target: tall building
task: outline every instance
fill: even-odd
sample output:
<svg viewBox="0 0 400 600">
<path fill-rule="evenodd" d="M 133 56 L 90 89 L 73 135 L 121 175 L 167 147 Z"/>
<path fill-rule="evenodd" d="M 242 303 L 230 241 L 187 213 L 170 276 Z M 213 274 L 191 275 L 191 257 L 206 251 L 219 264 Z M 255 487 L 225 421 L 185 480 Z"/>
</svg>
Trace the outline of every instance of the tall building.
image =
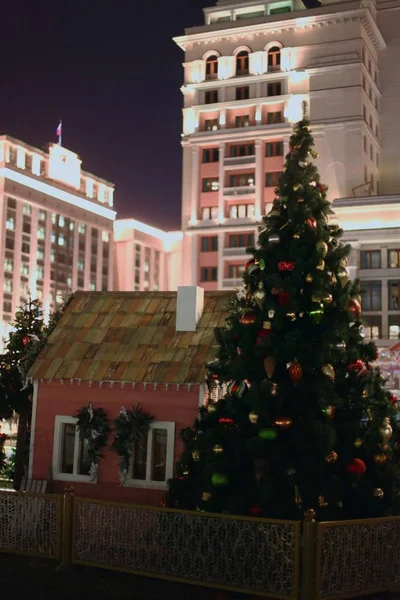
<svg viewBox="0 0 400 600">
<path fill-rule="evenodd" d="M 102 290 L 113 289 L 113 225 L 116 213 L 113 209 L 113 184 L 81 170 L 81 161 L 77 155 L 59 145 L 51 144 L 47 153 L 4 134 L 0 139 L 0 263 L 3 267 L 3 275 L 0 288 L 0 338 L 4 335 L 18 307 L 24 304 L 29 296 L 41 301 L 45 315 L 54 310 L 63 297 L 73 290 Z"/>
<path fill-rule="evenodd" d="M 400 81 L 397 74 L 400 63 L 399 39 L 396 29 L 399 19 L 399 0 L 330 2 L 323 0 L 320 8 L 306 10 L 303 2 L 288 0 L 267 3 L 250 0 L 219 0 L 216 6 L 204 9 L 205 25 L 191 28 L 174 40 L 185 51 L 183 95 L 183 161 L 182 226 L 184 233 L 184 274 L 186 283 L 198 283 L 207 289 L 232 288 L 238 283 L 247 245 L 251 243 L 261 216 L 269 211 L 287 150 L 292 122 L 300 118 L 303 100 L 308 103 L 319 158 L 316 162 L 324 182 L 329 185 L 329 199 L 399 193 L 396 165 L 400 161 L 399 130 L 396 108 L 400 93 Z"/>
</svg>

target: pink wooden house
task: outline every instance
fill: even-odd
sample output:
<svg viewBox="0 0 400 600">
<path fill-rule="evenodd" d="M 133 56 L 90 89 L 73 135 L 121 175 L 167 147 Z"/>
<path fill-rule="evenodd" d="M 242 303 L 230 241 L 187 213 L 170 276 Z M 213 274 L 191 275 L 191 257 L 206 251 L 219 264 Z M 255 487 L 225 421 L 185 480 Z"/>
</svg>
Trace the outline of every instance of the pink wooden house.
<svg viewBox="0 0 400 600">
<path fill-rule="evenodd" d="M 30 371 L 34 386 L 29 477 L 38 480 L 50 479 L 52 492 L 61 492 L 66 485 L 73 485 L 76 494 L 86 497 L 158 505 L 167 488 L 166 482 L 172 475 L 182 449 L 179 433 L 182 428 L 191 425 L 205 398 L 205 363 L 216 356 L 214 328 L 224 324 L 231 292 L 208 292 L 196 287 L 181 287 L 177 292 L 80 292 L 76 293 L 44 349 Z M 111 420 L 115 419 L 123 406 L 127 409 L 139 403 L 155 417 L 147 434 L 147 450 L 139 468 L 133 454 L 127 478 L 122 485 L 119 480 L 118 457 L 109 447 L 114 439 L 114 431 L 110 434 L 94 482 L 90 477 L 88 456 L 77 432 L 74 413 L 91 401 L 94 408 L 103 408 Z"/>
</svg>

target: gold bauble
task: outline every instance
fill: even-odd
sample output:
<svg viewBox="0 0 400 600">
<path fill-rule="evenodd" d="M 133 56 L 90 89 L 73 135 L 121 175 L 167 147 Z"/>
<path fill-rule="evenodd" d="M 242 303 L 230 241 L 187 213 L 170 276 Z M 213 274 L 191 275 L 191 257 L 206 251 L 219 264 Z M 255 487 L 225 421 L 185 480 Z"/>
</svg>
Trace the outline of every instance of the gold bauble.
<svg viewBox="0 0 400 600">
<path fill-rule="evenodd" d="M 335 377 L 335 371 L 333 366 L 329 364 L 325 364 L 327 365 L 323 365 L 321 369 L 322 373 L 329 379 L 332 381 L 334 381 Z"/>
<path fill-rule="evenodd" d="M 211 499 L 212 495 L 210 492 L 203 492 L 202 495 L 202 500 L 207 502 L 208 501 Z"/>
<path fill-rule="evenodd" d="M 316 245 L 316 249 L 317 249 L 319 255 L 323 258 L 327 255 L 328 251 L 328 246 L 323 240 L 319 240 Z"/>
<path fill-rule="evenodd" d="M 366 389 L 364 389 L 362 393 L 362 398 L 364 399 L 368 398 L 368 393 Z"/>
<path fill-rule="evenodd" d="M 194 450 L 192 453 L 192 458 L 194 461 L 195 462 L 199 462 L 200 458 L 200 452 L 198 450 Z"/>
<path fill-rule="evenodd" d="M 217 409 L 216 404 L 212 402 L 210 402 L 207 406 L 207 411 L 209 414 L 214 413 Z"/>
<path fill-rule="evenodd" d="M 378 497 L 376 498 L 382 499 L 384 496 L 384 491 L 380 488 L 374 488 L 372 491 L 373 496 Z"/>
<path fill-rule="evenodd" d="M 182 470 L 182 474 L 185 478 L 186 477 L 189 475 L 190 471 L 188 467 L 184 467 Z"/>
<path fill-rule="evenodd" d="M 212 448 L 213 453 L 217 455 L 223 453 L 223 447 L 219 445 L 214 445 Z"/>
<path fill-rule="evenodd" d="M 358 448 L 363 444 L 363 440 L 359 438 L 358 438 L 354 441 L 354 445 L 357 449 Z"/>
<path fill-rule="evenodd" d="M 316 267 L 316 269 L 320 270 L 324 270 L 325 268 L 325 262 L 322 258 Z"/>
<path fill-rule="evenodd" d="M 336 463 L 338 458 L 338 454 L 334 451 L 331 451 L 329 455 L 325 458 L 325 462 L 329 463 L 327 464 L 332 464 Z"/>
<path fill-rule="evenodd" d="M 373 460 L 378 464 L 382 464 L 386 463 L 388 459 L 387 455 L 383 453 L 379 453 L 379 454 L 374 455 Z"/>
<path fill-rule="evenodd" d="M 328 503 L 325 499 L 323 495 L 319 496 L 319 506 L 322 507 L 328 507 Z"/>
<path fill-rule="evenodd" d="M 293 190 L 296 191 L 300 189 L 302 187 L 301 184 L 297 183 L 293 185 Z"/>
<path fill-rule="evenodd" d="M 276 419 L 275 418 L 274 424 L 282 429 L 288 429 L 292 424 L 292 419 L 288 417 L 280 417 Z"/>
<path fill-rule="evenodd" d="M 309 273 L 306 277 L 306 282 L 311 283 L 313 280 L 313 276 L 310 274 Z"/>
<path fill-rule="evenodd" d="M 249 419 L 252 424 L 256 424 L 258 420 L 259 417 L 257 413 L 252 412 L 250 413 L 249 414 Z"/>
<path fill-rule="evenodd" d="M 338 271 L 337 276 L 339 278 L 341 286 L 344 287 L 348 281 L 349 279 L 349 273 L 347 268 L 343 267 Z"/>
<path fill-rule="evenodd" d="M 328 305 L 332 303 L 333 299 L 332 295 L 328 293 L 323 293 L 321 296 L 321 301 L 324 305 Z"/>
</svg>

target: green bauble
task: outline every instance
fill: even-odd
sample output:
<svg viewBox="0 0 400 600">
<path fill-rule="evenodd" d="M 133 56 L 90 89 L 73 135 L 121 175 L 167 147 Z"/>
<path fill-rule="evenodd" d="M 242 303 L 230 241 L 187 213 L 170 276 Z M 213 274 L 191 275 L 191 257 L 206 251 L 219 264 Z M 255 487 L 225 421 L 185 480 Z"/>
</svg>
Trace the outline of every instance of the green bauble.
<svg viewBox="0 0 400 600">
<path fill-rule="evenodd" d="M 228 475 L 219 473 L 214 473 L 212 476 L 211 481 L 213 486 L 216 487 L 222 487 L 227 485 L 229 481 L 229 479 Z"/>
<path fill-rule="evenodd" d="M 268 440 L 272 440 L 276 439 L 277 435 L 277 431 L 274 429 L 269 428 L 265 428 L 260 430 L 258 435 L 261 439 Z"/>
</svg>

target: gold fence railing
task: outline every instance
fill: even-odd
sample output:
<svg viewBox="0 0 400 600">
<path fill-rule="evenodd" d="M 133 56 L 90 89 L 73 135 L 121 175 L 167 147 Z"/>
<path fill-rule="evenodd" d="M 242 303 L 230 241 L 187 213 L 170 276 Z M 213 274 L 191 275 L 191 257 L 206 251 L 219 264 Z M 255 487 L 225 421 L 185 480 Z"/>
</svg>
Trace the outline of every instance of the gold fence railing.
<svg viewBox="0 0 400 600">
<path fill-rule="evenodd" d="M 0 552 L 10 552 L 57 559 L 65 566 L 75 563 L 241 592 L 267 597 L 295 600 L 336 600 L 400 589 L 400 517 L 316 523 L 314 510 L 307 510 L 303 522 L 254 518 L 175 510 L 76 498 L 69 487 L 64 495 L 36 494 L 0 491 Z"/>
<path fill-rule="evenodd" d="M 298 597 L 301 522 L 270 520 L 192 512 L 98 501 L 77 498 L 74 503 L 72 558 L 73 563 L 97 566 L 183 582 L 283 599 Z"/>
<path fill-rule="evenodd" d="M 61 556 L 62 526 L 62 496 L 49 494 L 33 494 L 22 492 L 0 491 L 0 552 L 7 552 L 52 558 L 60 560 Z"/>
</svg>

